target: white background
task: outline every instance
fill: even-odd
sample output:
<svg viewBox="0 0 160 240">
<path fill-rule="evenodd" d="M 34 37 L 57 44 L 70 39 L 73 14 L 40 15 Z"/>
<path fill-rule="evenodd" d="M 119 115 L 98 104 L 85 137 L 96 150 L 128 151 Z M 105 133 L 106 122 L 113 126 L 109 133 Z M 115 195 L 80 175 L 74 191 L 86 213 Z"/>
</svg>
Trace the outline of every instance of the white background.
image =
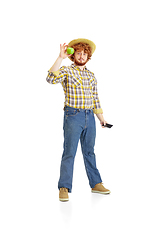
<svg viewBox="0 0 160 240">
<path fill-rule="evenodd" d="M 160 9 L 158 0 L 147 1 L 139 0 L 106 1 L 102 0 L 96 1 L 53 1 L 47 0 L 9 1 L 5 0 L 0 7 L 1 36 L 0 53 L 0 157 L 0 238 L 4 240 L 47 239 L 112 239 L 134 240 L 149 239 L 159 240 L 160 210 L 159 204 L 160 200 L 159 186 L 160 182 L 159 170 L 160 122 L 159 106 L 160 100 L 159 88 L 160 72 Z M 57 186 L 63 145 L 63 110 L 64 96 L 62 86 L 48 84 L 46 80 L 47 72 L 58 56 L 60 43 L 66 43 L 77 38 L 87 38 L 93 41 L 97 46 L 96 50 L 87 66 L 95 75 L 98 81 L 99 96 L 106 120 L 115 126 L 111 129 L 102 129 L 97 119 L 97 134 L 95 150 L 97 159 L 97 165 L 102 177 L 105 187 L 111 189 L 111 194 L 107 196 L 92 194 L 87 180 L 80 147 L 78 147 L 74 168 L 73 187 L 69 203 L 63 203 L 59 202 Z M 62 65 L 70 65 L 71 61 L 67 58 Z"/>
</svg>

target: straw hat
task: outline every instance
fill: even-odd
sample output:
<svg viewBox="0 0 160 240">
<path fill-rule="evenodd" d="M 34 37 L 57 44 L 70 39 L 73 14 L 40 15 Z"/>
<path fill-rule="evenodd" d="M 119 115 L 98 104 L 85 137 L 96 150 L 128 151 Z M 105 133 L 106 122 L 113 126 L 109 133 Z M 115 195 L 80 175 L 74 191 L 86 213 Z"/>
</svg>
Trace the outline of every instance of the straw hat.
<svg viewBox="0 0 160 240">
<path fill-rule="evenodd" d="M 68 47 L 71 47 L 76 44 L 82 42 L 80 43 L 85 43 L 89 44 L 92 50 L 92 54 L 93 54 L 96 48 L 96 45 L 94 44 L 95 43 L 90 40 L 82 38 L 77 38 L 79 39 L 71 40 L 73 41 L 69 42 Z M 68 58 L 71 60 L 71 57 Z"/>
</svg>

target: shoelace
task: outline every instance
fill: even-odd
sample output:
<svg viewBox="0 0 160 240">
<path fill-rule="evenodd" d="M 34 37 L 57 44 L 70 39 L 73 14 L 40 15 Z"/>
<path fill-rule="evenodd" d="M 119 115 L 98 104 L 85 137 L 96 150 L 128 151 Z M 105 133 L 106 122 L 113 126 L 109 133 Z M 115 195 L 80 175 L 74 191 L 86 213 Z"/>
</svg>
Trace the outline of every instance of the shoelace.
<svg viewBox="0 0 160 240">
<path fill-rule="evenodd" d="M 103 183 L 99 183 L 96 185 L 102 185 L 103 187 Z"/>
<path fill-rule="evenodd" d="M 68 192 L 67 188 L 61 188 L 62 191 L 67 192 Z"/>
</svg>

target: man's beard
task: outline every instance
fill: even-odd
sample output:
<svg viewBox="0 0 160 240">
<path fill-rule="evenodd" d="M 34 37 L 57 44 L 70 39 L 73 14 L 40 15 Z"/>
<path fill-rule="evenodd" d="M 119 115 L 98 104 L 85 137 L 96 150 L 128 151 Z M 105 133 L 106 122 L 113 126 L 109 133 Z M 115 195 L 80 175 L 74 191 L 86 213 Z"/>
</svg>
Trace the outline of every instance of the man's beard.
<svg viewBox="0 0 160 240">
<path fill-rule="evenodd" d="M 83 66 L 87 63 L 88 59 L 84 62 L 77 61 L 75 58 L 74 63 L 78 66 Z"/>
</svg>

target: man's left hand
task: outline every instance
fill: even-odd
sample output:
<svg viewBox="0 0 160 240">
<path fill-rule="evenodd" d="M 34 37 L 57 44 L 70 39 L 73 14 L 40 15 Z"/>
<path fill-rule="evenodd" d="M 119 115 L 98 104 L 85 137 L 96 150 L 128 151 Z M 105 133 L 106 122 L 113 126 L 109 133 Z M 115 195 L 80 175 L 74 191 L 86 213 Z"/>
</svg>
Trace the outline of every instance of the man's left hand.
<svg viewBox="0 0 160 240">
<path fill-rule="evenodd" d="M 108 123 L 104 120 L 105 121 L 100 121 L 100 123 L 102 127 L 102 128 L 106 128 L 105 127 L 103 127 Z M 103 126 L 103 125 L 104 125 L 104 126 Z"/>
</svg>

